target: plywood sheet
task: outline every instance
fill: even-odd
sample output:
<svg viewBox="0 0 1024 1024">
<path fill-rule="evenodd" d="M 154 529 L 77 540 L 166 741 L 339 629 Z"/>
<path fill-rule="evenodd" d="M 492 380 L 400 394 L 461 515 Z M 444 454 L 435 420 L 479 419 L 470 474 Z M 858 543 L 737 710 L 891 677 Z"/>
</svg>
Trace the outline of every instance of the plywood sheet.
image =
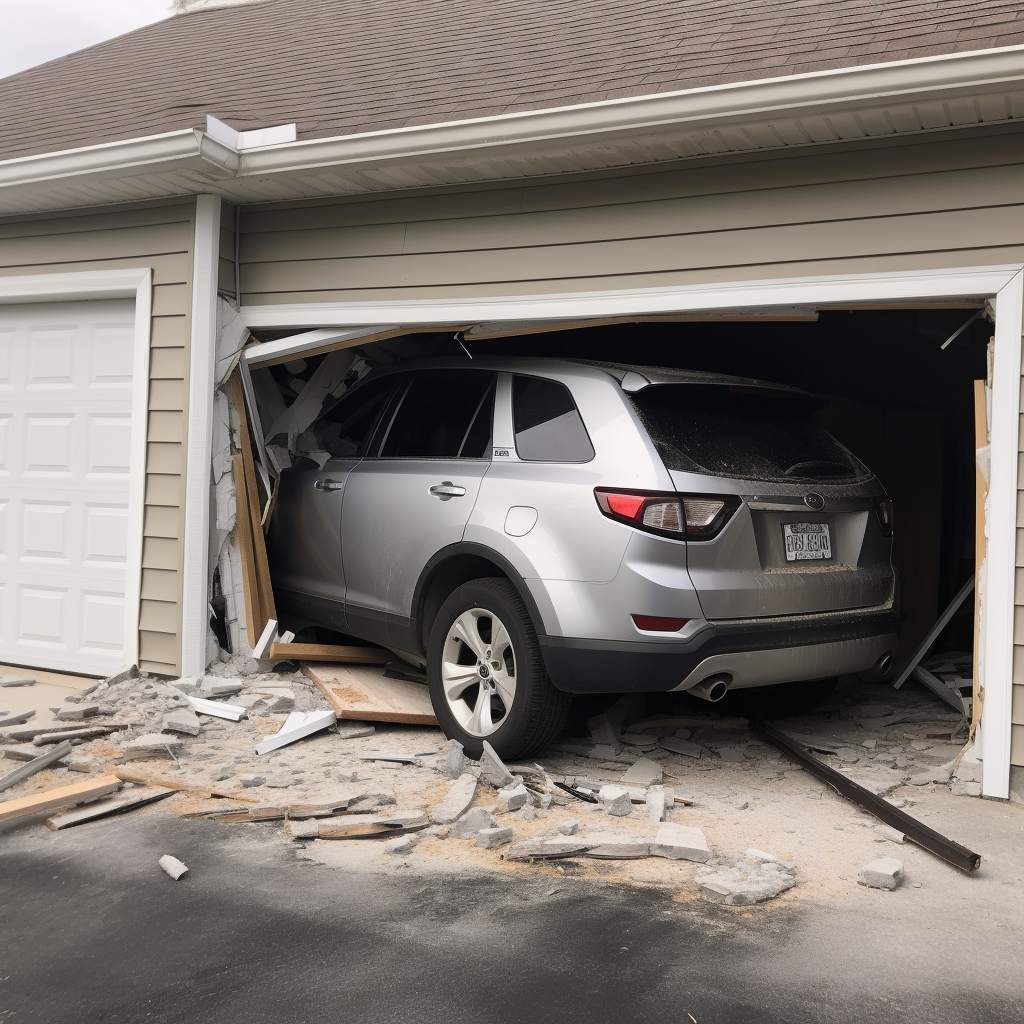
<svg viewBox="0 0 1024 1024">
<path fill-rule="evenodd" d="M 383 721 L 407 724 L 437 725 L 426 685 L 407 681 L 385 678 L 378 670 L 362 668 L 347 668 L 329 664 L 304 665 L 303 671 L 324 695 L 340 719 L 367 721 Z"/>
</svg>

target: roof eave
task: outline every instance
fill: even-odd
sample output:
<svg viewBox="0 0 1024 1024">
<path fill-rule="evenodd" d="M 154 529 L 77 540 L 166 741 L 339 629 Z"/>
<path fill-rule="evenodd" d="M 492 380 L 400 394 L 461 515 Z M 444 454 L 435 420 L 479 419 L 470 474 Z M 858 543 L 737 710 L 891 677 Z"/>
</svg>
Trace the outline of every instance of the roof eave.
<svg viewBox="0 0 1024 1024">
<path fill-rule="evenodd" d="M 958 104 L 956 113 L 945 112 L 946 124 L 929 125 L 927 117 L 915 117 L 919 130 L 1013 120 L 1014 104 L 1024 110 L 1024 46 L 1009 47 L 744 82 L 482 118 L 297 142 L 238 152 L 198 130 L 192 129 L 0 162 L 0 214 L 73 207 L 196 192 L 213 192 L 245 203 L 492 179 L 546 173 L 592 165 L 596 168 L 685 157 L 710 152 L 766 150 L 849 137 L 894 136 L 915 130 L 898 128 L 888 111 Z M 833 138 L 819 139 L 802 124 L 841 116 L 858 119 L 858 125 L 849 136 L 832 129 Z M 864 113 L 881 114 L 874 129 L 860 124 Z"/>
</svg>

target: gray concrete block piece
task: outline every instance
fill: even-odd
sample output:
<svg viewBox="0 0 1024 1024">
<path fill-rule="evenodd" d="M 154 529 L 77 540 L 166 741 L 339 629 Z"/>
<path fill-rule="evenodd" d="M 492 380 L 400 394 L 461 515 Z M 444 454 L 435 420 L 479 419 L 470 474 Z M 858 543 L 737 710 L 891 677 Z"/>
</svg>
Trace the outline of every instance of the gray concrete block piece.
<svg viewBox="0 0 1024 1024">
<path fill-rule="evenodd" d="M 161 752 L 168 751 L 173 755 L 178 754 L 184 747 L 183 741 L 171 735 L 162 733 L 152 733 L 143 735 L 125 744 L 125 750 L 131 752 L 143 752 L 148 751 Z"/>
<path fill-rule="evenodd" d="M 264 785 L 266 781 L 265 777 L 259 776 L 252 774 L 243 774 L 238 776 L 238 780 L 243 788 L 256 788 Z"/>
<path fill-rule="evenodd" d="M 336 731 L 339 738 L 348 740 L 373 735 L 375 732 L 375 727 L 367 723 L 355 722 L 343 722 L 339 721 Z"/>
<path fill-rule="evenodd" d="M 198 716 L 192 711 L 188 709 L 181 709 L 166 714 L 162 720 L 162 728 L 167 731 L 195 736 L 199 735 L 202 727 Z"/>
<path fill-rule="evenodd" d="M 615 816 L 628 816 L 632 810 L 631 796 L 629 790 L 613 785 L 606 785 L 601 788 L 598 795 L 600 806 L 605 813 Z"/>
<path fill-rule="evenodd" d="M 78 721 L 97 716 L 100 712 L 99 704 L 94 703 L 84 703 L 58 709 L 55 717 L 59 721 Z"/>
<path fill-rule="evenodd" d="M 498 813 L 507 813 L 516 811 L 528 804 L 529 800 L 529 793 L 521 782 L 511 786 L 499 789 L 497 794 L 498 800 Z"/>
<path fill-rule="evenodd" d="M 122 666 L 109 676 L 102 680 L 101 685 L 112 686 L 133 679 L 139 678 L 140 674 L 138 667 L 135 664 Z"/>
<path fill-rule="evenodd" d="M 487 782 L 498 789 L 502 788 L 511 784 L 515 781 L 514 777 L 491 746 L 489 742 L 485 740 L 482 745 L 483 749 L 480 759 L 480 776 Z"/>
<path fill-rule="evenodd" d="M 454 823 L 448 833 L 448 838 L 473 838 L 479 831 L 495 827 L 495 822 L 490 813 L 481 807 L 471 808 Z"/>
<path fill-rule="evenodd" d="M 477 784 L 477 779 L 469 773 L 464 773 L 450 788 L 444 800 L 429 812 L 431 821 L 436 824 L 450 824 L 456 821 L 470 806 L 475 796 Z"/>
<path fill-rule="evenodd" d="M 513 829 L 509 827 L 492 827 L 480 830 L 476 836 L 476 846 L 486 849 L 490 849 L 510 844 L 513 837 Z"/>
<path fill-rule="evenodd" d="M 159 867 L 167 873 L 172 879 L 177 880 L 186 874 L 189 870 L 185 864 L 176 858 L 170 855 L 164 855 L 159 858 L 158 863 Z"/>
<path fill-rule="evenodd" d="M 567 821 L 560 823 L 557 827 L 559 832 L 565 836 L 573 836 L 579 831 L 579 823 L 575 821 Z"/>
<path fill-rule="evenodd" d="M 241 692 L 245 685 L 239 680 L 229 680 L 210 676 L 204 678 L 200 686 L 200 695 L 206 698 L 232 696 Z"/>
<path fill-rule="evenodd" d="M 868 887 L 889 890 L 895 890 L 905 881 L 905 873 L 903 863 L 894 858 L 879 858 L 869 863 L 859 871 L 857 880 L 858 884 Z"/>
<path fill-rule="evenodd" d="M 384 852 L 389 855 L 397 856 L 411 853 L 414 846 L 414 842 L 412 836 L 402 836 L 387 840 L 384 844 Z"/>
<path fill-rule="evenodd" d="M 702 829 L 694 827 L 668 823 L 659 828 L 655 840 L 650 846 L 651 855 L 674 859 L 688 860 L 698 862 L 705 862 L 710 859 L 711 853 Z"/>
<path fill-rule="evenodd" d="M 266 786 L 269 788 L 289 788 L 294 784 L 295 780 L 292 775 L 278 774 L 276 775 L 268 775 L 266 778 Z"/>
<path fill-rule="evenodd" d="M 720 747 L 717 751 L 719 759 L 723 762 L 732 763 L 742 763 L 745 759 L 745 747 Z"/>
<path fill-rule="evenodd" d="M 794 877 L 782 871 L 767 873 L 755 871 L 746 873 L 741 867 L 702 874 L 697 879 L 699 893 L 705 901 L 727 906 L 748 906 L 774 898 L 795 885 Z"/>
<path fill-rule="evenodd" d="M 663 780 L 663 771 L 661 765 L 649 758 L 640 758 L 621 776 L 620 781 L 623 785 L 646 787 L 656 784 L 661 784 Z"/>
<path fill-rule="evenodd" d="M 968 781 L 963 781 L 958 779 L 954 779 L 950 788 L 951 793 L 957 796 L 980 797 L 982 794 L 982 785 L 980 782 Z"/>
<path fill-rule="evenodd" d="M 441 761 L 448 776 L 453 780 L 458 778 L 465 772 L 466 760 L 463 745 L 455 739 L 448 739 Z"/>
</svg>

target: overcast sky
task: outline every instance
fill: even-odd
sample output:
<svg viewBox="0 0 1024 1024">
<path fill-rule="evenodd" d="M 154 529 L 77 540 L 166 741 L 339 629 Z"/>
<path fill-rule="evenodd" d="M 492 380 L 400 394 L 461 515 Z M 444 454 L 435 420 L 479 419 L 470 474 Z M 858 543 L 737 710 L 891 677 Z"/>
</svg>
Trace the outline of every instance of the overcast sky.
<svg viewBox="0 0 1024 1024">
<path fill-rule="evenodd" d="M 6 76 L 170 16 L 173 0 L 0 0 L 0 78 Z"/>
</svg>

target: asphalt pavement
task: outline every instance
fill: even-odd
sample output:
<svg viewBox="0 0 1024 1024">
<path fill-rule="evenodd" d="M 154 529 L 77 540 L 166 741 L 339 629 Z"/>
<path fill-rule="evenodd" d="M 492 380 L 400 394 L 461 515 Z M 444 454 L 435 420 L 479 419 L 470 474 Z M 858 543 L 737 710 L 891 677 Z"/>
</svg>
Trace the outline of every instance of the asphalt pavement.
<svg viewBox="0 0 1024 1024">
<path fill-rule="evenodd" d="M 310 864 L 279 838 L 279 826 L 223 826 L 155 813 L 112 819 L 53 834 L 34 824 L 0 829 L 0 1023 L 115 1024 L 130 1022 L 209 1024 L 385 1024 L 428 1021 L 449 1024 L 653 1022 L 671 1024 L 774 1024 L 778 1022 L 1006 1024 L 1024 1019 L 1021 931 L 988 928 L 965 907 L 936 908 L 931 928 L 901 916 L 899 893 L 879 893 L 871 907 L 789 901 L 748 912 L 673 899 L 672 893 L 535 873 L 449 874 L 408 868 L 381 874 Z M 173 853 L 190 867 L 189 875 L 175 883 L 156 866 L 163 853 Z"/>
</svg>

